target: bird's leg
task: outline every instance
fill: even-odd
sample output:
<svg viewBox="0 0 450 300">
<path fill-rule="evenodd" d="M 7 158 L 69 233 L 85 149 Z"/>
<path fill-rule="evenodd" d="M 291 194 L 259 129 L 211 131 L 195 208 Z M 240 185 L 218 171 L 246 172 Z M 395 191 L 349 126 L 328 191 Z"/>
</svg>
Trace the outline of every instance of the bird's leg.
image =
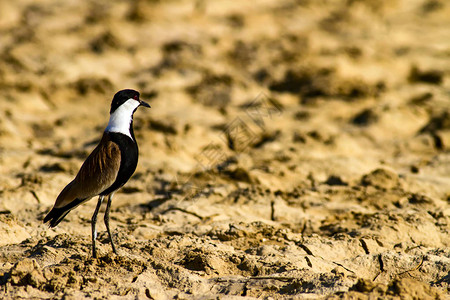
<svg viewBox="0 0 450 300">
<path fill-rule="evenodd" d="M 92 254 L 93 258 L 96 258 L 97 257 L 96 252 L 96 242 L 97 232 L 96 228 L 97 216 L 101 205 L 104 198 L 104 196 L 99 196 L 98 202 L 94 213 L 91 220 L 92 236 Z"/>
<path fill-rule="evenodd" d="M 104 217 L 104 220 L 106 227 L 110 240 L 113 252 L 117 255 L 119 255 L 118 254 L 115 247 L 112 235 L 110 230 L 109 223 L 110 215 L 110 211 L 113 194 L 113 193 L 109 195 L 106 209 Z"/>
</svg>

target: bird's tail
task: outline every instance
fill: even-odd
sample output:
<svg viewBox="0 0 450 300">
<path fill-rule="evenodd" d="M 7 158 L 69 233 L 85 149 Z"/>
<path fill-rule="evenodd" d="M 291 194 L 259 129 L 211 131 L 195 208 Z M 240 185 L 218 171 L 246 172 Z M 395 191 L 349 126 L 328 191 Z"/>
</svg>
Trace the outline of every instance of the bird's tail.
<svg viewBox="0 0 450 300">
<path fill-rule="evenodd" d="M 58 225 L 70 211 L 85 201 L 87 199 L 75 199 L 75 200 L 65 206 L 57 208 L 58 207 L 53 207 L 51 211 L 45 217 L 43 222 L 45 223 L 50 222 L 50 227 L 54 227 Z"/>
<path fill-rule="evenodd" d="M 57 226 L 70 211 L 72 209 L 66 210 L 63 208 L 56 208 L 54 207 L 46 216 L 44 219 L 44 223 L 50 222 L 50 227 L 54 227 Z"/>
</svg>

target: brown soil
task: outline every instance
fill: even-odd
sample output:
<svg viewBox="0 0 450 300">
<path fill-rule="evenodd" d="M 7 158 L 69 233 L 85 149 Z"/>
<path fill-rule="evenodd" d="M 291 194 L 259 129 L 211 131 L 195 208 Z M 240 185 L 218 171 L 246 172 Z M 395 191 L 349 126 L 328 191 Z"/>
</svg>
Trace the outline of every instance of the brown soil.
<svg viewBox="0 0 450 300">
<path fill-rule="evenodd" d="M 96 1 L 17 0 L 0 3 L 0 299 L 30 298 L 35 299 L 125 298 L 130 299 L 204 299 L 250 297 L 272 299 L 332 298 L 337 299 L 442 299 L 450 292 L 450 3 L 444 0 L 232 1 Z M 91 258 L 90 219 L 96 204 L 95 198 L 72 212 L 53 230 L 41 222 L 63 187 L 73 178 L 84 159 L 97 144 L 107 123 L 110 100 L 115 92 L 124 88 L 136 88 L 153 108 L 135 112 L 135 130 L 140 149 L 140 161 L 135 175 L 113 200 L 111 221 L 119 255 L 113 255 L 101 216 L 99 220 L 98 259 Z"/>
</svg>

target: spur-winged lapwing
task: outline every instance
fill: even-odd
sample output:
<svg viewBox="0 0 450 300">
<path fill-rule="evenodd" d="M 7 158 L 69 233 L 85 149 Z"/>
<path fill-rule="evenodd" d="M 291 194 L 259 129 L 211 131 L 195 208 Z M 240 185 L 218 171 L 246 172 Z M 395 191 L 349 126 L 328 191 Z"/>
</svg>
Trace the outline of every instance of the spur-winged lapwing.
<svg viewBox="0 0 450 300">
<path fill-rule="evenodd" d="M 138 160 L 138 149 L 133 130 L 133 115 L 139 106 L 150 107 L 146 102 L 140 100 L 138 91 L 128 89 L 117 92 L 114 96 L 111 105 L 109 122 L 98 145 L 88 157 L 81 167 L 74 180 L 69 183 L 62 191 L 57 198 L 54 206 L 44 219 L 44 223 L 50 222 L 50 227 L 56 227 L 70 211 L 95 196 L 99 196 L 97 205 L 91 221 L 92 233 L 92 256 L 96 258 L 96 238 L 97 234 L 96 227 L 97 215 L 104 198 L 108 197 L 104 220 L 111 244 L 113 252 L 117 254 L 109 226 L 109 217 L 112 198 L 115 192 L 127 182 L 136 169 Z"/>
</svg>

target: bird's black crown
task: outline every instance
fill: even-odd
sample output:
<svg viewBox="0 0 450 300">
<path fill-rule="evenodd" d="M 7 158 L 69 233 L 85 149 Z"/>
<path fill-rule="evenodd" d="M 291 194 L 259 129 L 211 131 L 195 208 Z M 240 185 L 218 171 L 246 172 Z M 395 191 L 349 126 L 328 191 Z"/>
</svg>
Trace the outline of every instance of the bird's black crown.
<svg viewBox="0 0 450 300">
<path fill-rule="evenodd" d="M 131 98 L 139 102 L 140 93 L 138 91 L 130 89 L 125 89 L 116 93 L 113 98 L 111 105 L 110 114 L 112 114 L 118 107 Z"/>
</svg>

